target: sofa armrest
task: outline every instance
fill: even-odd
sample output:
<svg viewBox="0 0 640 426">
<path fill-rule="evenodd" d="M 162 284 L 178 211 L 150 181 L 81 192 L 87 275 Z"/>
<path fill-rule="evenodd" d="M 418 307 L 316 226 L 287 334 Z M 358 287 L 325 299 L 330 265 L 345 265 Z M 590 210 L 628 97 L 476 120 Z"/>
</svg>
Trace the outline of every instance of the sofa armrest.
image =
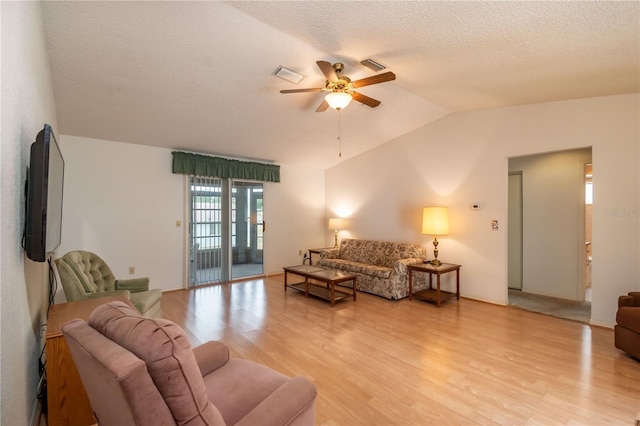
<svg viewBox="0 0 640 426">
<path fill-rule="evenodd" d="M 193 350 L 194 355 L 203 377 L 218 369 L 227 363 L 229 359 L 229 352 L 228 348 L 224 343 L 217 341 L 210 341 L 194 348 Z"/>
<path fill-rule="evenodd" d="M 331 248 L 331 249 L 321 250 L 320 253 L 320 258 L 323 259 L 339 259 L 340 248 Z"/>
<path fill-rule="evenodd" d="M 291 423 L 295 418 L 306 410 L 313 406 L 317 393 L 316 387 L 307 379 L 301 376 L 297 376 L 288 381 L 271 394 L 236 424 L 236 426 L 251 426 L 258 425 L 267 426 L 286 425 Z"/>
<path fill-rule="evenodd" d="M 150 279 L 147 277 L 143 277 L 139 278 L 125 279 L 115 281 L 115 286 L 117 290 L 127 290 L 133 293 L 141 292 L 149 290 L 149 285 Z"/>
<path fill-rule="evenodd" d="M 395 262 L 393 267 L 396 274 L 401 275 L 408 275 L 408 270 L 407 266 L 411 264 L 423 263 L 425 258 L 404 258 L 406 259 L 401 259 Z"/>
</svg>

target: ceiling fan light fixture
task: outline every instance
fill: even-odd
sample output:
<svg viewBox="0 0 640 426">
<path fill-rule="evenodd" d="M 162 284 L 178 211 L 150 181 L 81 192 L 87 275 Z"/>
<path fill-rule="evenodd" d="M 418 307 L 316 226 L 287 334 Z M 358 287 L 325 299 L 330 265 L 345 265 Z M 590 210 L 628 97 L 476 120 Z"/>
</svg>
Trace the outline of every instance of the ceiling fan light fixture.
<svg viewBox="0 0 640 426">
<path fill-rule="evenodd" d="M 326 95 L 325 99 L 329 106 L 336 110 L 340 110 L 344 108 L 351 102 L 352 98 L 350 94 L 343 92 L 333 92 Z"/>
</svg>

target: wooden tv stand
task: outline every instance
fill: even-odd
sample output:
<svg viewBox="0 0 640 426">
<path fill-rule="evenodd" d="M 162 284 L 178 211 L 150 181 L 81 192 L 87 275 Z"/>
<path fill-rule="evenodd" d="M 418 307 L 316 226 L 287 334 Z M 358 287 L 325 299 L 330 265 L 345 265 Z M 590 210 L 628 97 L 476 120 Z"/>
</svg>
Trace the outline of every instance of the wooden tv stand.
<svg viewBox="0 0 640 426">
<path fill-rule="evenodd" d="M 62 325 L 76 318 L 87 320 L 94 309 L 103 304 L 113 301 L 122 301 L 132 306 L 128 298 L 124 295 L 117 295 L 52 305 L 49 310 L 47 322 L 46 341 L 46 358 L 48 426 L 66 425 L 83 426 L 96 424 L 88 397 L 72 358 L 61 330 Z"/>
</svg>

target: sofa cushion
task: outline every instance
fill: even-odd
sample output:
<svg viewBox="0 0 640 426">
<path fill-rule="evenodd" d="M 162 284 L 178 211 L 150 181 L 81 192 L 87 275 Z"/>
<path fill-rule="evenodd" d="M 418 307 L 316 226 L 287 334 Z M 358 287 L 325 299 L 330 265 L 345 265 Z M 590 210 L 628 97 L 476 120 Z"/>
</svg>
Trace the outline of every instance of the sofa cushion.
<svg viewBox="0 0 640 426">
<path fill-rule="evenodd" d="M 182 425 L 210 424 L 215 425 L 224 425 L 225 423 L 217 409 L 209 402 L 202 377 L 186 334 L 179 326 L 167 320 L 145 318 L 123 302 L 111 302 L 95 309 L 89 319 L 89 324 L 104 335 L 136 355 L 146 363 L 148 371 L 170 410 L 177 424 Z"/>
<path fill-rule="evenodd" d="M 355 262 L 369 264 L 375 264 L 378 258 L 374 250 L 375 248 L 375 242 L 371 242 L 363 240 L 347 239 L 343 239 L 340 246 L 340 259 Z"/>
<path fill-rule="evenodd" d="M 619 307 L 616 316 L 616 321 L 618 325 L 634 332 L 640 334 L 640 307 Z"/>
<path fill-rule="evenodd" d="M 219 410 L 228 424 L 235 424 L 279 388 L 291 379 L 274 370 L 266 369 L 261 365 L 248 360 L 232 358 L 221 368 L 215 370 L 204 378 L 205 385 L 210 399 Z M 296 395 L 288 395 L 288 398 L 296 398 Z"/>
<path fill-rule="evenodd" d="M 420 258 L 425 256 L 425 251 L 424 247 L 418 245 L 383 241 L 376 241 L 352 239 L 343 239 L 341 242 L 339 258 L 344 260 L 392 268 L 395 262 L 401 259 L 412 258 Z"/>
<path fill-rule="evenodd" d="M 340 259 L 323 259 L 317 264 L 320 266 L 332 269 L 354 273 L 356 273 L 373 276 L 388 279 L 393 271 L 393 268 L 389 268 L 375 265 L 356 262 Z"/>
</svg>

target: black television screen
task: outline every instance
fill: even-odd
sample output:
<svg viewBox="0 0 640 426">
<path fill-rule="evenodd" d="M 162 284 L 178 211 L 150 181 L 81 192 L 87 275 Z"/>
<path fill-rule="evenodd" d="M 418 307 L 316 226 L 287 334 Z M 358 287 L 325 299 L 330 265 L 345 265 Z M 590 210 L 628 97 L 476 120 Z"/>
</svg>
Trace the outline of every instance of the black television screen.
<svg viewBox="0 0 640 426">
<path fill-rule="evenodd" d="M 50 125 L 45 124 L 43 129 L 38 134 L 35 142 L 31 145 L 30 164 L 28 173 L 25 227 L 25 248 L 28 258 L 42 263 L 61 243 L 64 170 L 64 160 Z"/>
</svg>

